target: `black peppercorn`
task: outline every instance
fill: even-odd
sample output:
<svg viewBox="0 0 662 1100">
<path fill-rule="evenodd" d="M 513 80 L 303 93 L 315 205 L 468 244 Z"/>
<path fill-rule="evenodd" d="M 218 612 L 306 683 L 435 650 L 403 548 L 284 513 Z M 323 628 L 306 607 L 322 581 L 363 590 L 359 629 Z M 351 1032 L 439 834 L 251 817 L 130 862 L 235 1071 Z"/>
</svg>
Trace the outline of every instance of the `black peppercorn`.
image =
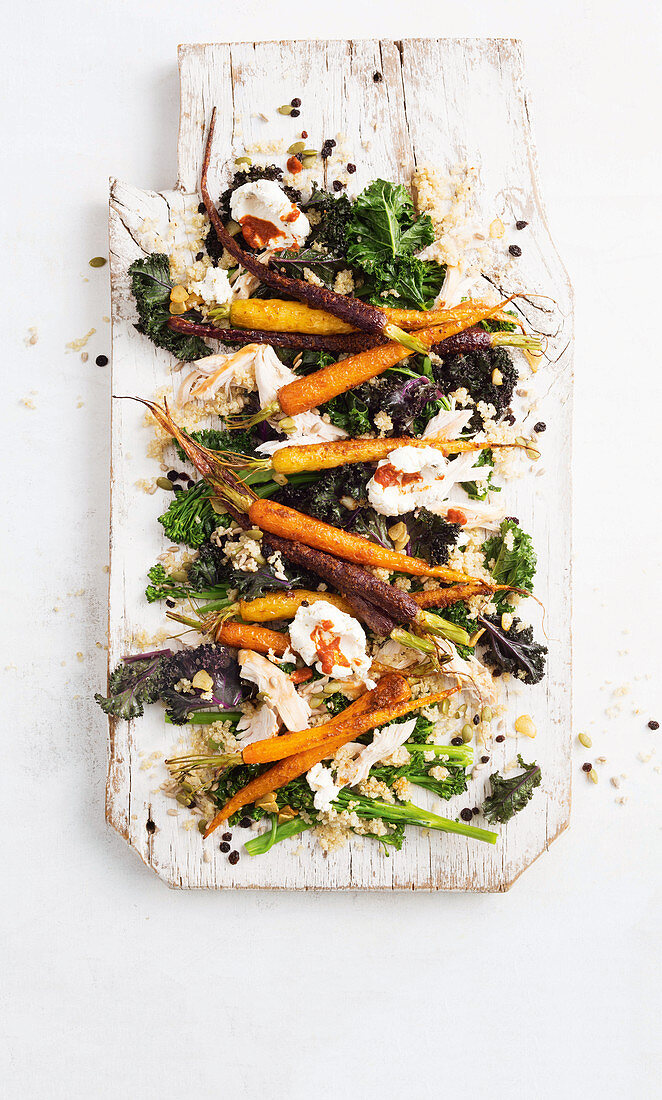
<svg viewBox="0 0 662 1100">
<path fill-rule="evenodd" d="M 592 770 L 592 764 L 589 762 L 585 762 L 582 766 L 582 770 L 587 773 L 591 772 Z"/>
<path fill-rule="evenodd" d="M 204 202 L 200 202 L 198 205 L 197 209 L 198 213 L 203 214 L 206 212 L 206 208 Z"/>
<path fill-rule="evenodd" d="M 489 760 L 489 756 L 485 755 L 484 755 L 480 757 L 481 763 L 487 763 Z"/>
<path fill-rule="evenodd" d="M 221 839 L 224 841 L 230 841 L 232 838 L 232 833 L 230 832 L 225 832 L 224 834 L 223 832 Z"/>
<path fill-rule="evenodd" d="M 195 483 L 193 480 L 189 479 L 187 482 L 187 488 L 189 489 L 193 488 Z"/>
<path fill-rule="evenodd" d="M 378 83 L 382 82 L 383 78 L 382 73 L 377 71 L 373 73 L 373 82 Z"/>
<path fill-rule="evenodd" d="M 201 251 L 197 253 L 195 258 L 197 262 L 201 261 L 203 258 L 203 251 L 202 253 Z"/>
<path fill-rule="evenodd" d="M 546 423 L 542 421 L 538 421 L 534 426 L 534 431 L 538 433 L 543 433 L 546 429 Z"/>
<path fill-rule="evenodd" d="M 479 814 L 480 813 L 480 809 L 478 806 L 474 806 L 472 810 L 472 813 L 474 816 Z"/>
<path fill-rule="evenodd" d="M 249 816 L 245 816 L 240 819 L 239 826 L 244 829 L 251 828 L 252 820 Z"/>
<path fill-rule="evenodd" d="M 146 829 L 149 834 L 153 834 L 156 830 L 156 826 L 154 820 L 148 819 L 146 823 Z"/>
<path fill-rule="evenodd" d="M 510 254 L 514 257 L 520 257 L 522 254 L 522 249 L 517 245 L 510 245 L 508 250 Z"/>
<path fill-rule="evenodd" d="M 219 846 L 221 852 L 226 853 L 230 852 L 230 844 L 226 842 L 222 842 Z"/>
<path fill-rule="evenodd" d="M 480 716 L 481 715 L 477 714 L 473 716 L 473 724 L 477 726 L 480 722 Z"/>
<path fill-rule="evenodd" d="M 350 175 L 356 172 L 356 165 L 352 163 L 348 163 L 346 167 L 347 167 L 347 171 Z"/>
<path fill-rule="evenodd" d="M 173 608 L 176 606 L 176 602 L 173 600 L 168 598 L 165 602 L 166 602 L 166 606 Z"/>
<path fill-rule="evenodd" d="M 297 97 L 298 98 L 293 98 L 291 101 L 291 105 L 293 108 L 297 108 L 301 106 L 301 99 Z"/>
<path fill-rule="evenodd" d="M 292 109 L 291 113 L 290 111 L 290 116 L 293 118 L 299 117 L 301 112 L 297 109 Z M 237 861 L 239 857 L 237 852 Z"/>
<path fill-rule="evenodd" d="M 472 809 L 468 808 L 461 809 L 460 815 L 461 819 L 465 821 L 471 821 L 473 814 Z"/>
<path fill-rule="evenodd" d="M 522 230 L 527 227 L 529 223 L 527 221 L 523 220 L 517 220 L 515 224 L 516 224 L 516 229 L 518 230 Z"/>
<path fill-rule="evenodd" d="M 658 730 L 659 728 L 659 722 L 655 720 L 650 720 L 648 723 L 648 728 L 654 731 Z"/>
<path fill-rule="evenodd" d="M 456 737 L 454 737 L 451 741 L 451 745 L 458 746 L 463 744 L 463 738 L 460 736 Z"/>
<path fill-rule="evenodd" d="M 95 361 L 98 366 L 102 367 L 107 365 L 109 361 L 106 355 L 97 356 Z"/>
<path fill-rule="evenodd" d="M 239 854 L 236 850 L 232 851 L 228 857 L 229 862 L 234 866 L 239 860 Z"/>
<path fill-rule="evenodd" d="M 343 189 L 344 185 L 341 181 L 337 180 L 334 180 L 332 185 L 335 192 L 339 192 Z"/>
<path fill-rule="evenodd" d="M 497 743 L 501 743 L 505 741 L 505 736 L 501 734 L 496 736 L 495 740 Z"/>
<path fill-rule="evenodd" d="M 175 470 L 171 470 L 167 472 L 166 476 L 171 482 L 178 481 L 179 475 Z"/>
</svg>

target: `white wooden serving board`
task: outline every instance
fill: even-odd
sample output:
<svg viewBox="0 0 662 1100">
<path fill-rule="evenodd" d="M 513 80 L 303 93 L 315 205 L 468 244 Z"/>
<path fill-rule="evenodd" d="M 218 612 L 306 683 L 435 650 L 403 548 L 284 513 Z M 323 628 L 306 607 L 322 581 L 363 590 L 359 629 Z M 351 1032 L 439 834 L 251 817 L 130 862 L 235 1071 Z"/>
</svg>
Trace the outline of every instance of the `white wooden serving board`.
<svg viewBox="0 0 662 1100">
<path fill-rule="evenodd" d="M 494 847 L 457 837 L 409 829 L 403 849 L 386 856 L 377 842 L 355 838 L 347 847 L 326 857 L 307 834 L 275 847 L 267 856 L 251 859 L 245 853 L 234 868 L 220 852 L 216 837 L 204 844 L 197 830 L 184 828 L 189 813 L 157 789 L 166 776 L 161 759 L 170 753 L 178 735 L 155 706 L 138 722 L 110 722 L 107 820 L 163 880 L 176 887 L 506 890 L 568 825 L 570 809 L 571 669 L 570 569 L 571 547 L 570 469 L 572 381 L 572 290 L 548 230 L 540 195 L 522 75 L 521 46 L 514 40 L 374 40 L 190 45 L 180 47 L 181 107 L 178 153 L 179 177 L 175 190 L 156 194 L 111 180 L 110 218 L 113 342 L 113 394 L 151 395 L 168 382 L 173 360 L 133 330 L 135 317 L 126 274 L 129 264 L 143 252 L 145 218 L 163 225 L 196 199 L 204 142 L 212 108 L 218 108 L 210 177 L 210 193 L 217 195 L 245 144 L 285 137 L 285 148 L 306 128 L 310 146 L 320 148 L 322 139 L 345 133 L 357 167 L 357 188 L 376 176 L 408 182 L 417 161 L 449 168 L 464 160 L 479 170 L 477 205 L 485 225 L 498 214 L 511 226 L 517 218 L 530 222 L 527 231 L 516 235 L 523 251 L 515 283 L 502 289 L 546 293 L 557 301 L 553 315 L 525 301 L 522 312 L 536 330 L 550 334 L 549 361 L 536 376 L 542 400 L 534 416 L 549 425 L 542 441 L 544 476 L 525 478 L 509 489 L 508 508 L 533 535 L 539 561 L 536 592 L 547 608 L 548 674 L 542 684 L 509 701 L 509 730 L 517 713 L 530 712 L 538 728 L 537 740 L 511 739 L 493 749 L 489 766 L 467 795 L 440 809 L 454 817 L 463 805 L 480 803 L 489 772 L 506 764 L 518 751 L 541 764 L 544 782 L 525 811 L 509 822 Z M 149 436 L 140 406 L 123 400 L 112 402 L 112 498 L 109 651 L 110 668 L 131 648 L 132 632 L 155 631 L 164 625 L 163 608 L 144 601 L 145 572 L 165 546 L 156 519 L 165 506 L 163 492 L 146 496 L 135 484 L 141 477 L 152 480 L 162 472 L 145 454 Z M 279 115 L 275 109 L 297 95 L 304 103 L 298 121 Z M 151 753 L 162 753 L 158 766 L 149 767 Z"/>
</svg>

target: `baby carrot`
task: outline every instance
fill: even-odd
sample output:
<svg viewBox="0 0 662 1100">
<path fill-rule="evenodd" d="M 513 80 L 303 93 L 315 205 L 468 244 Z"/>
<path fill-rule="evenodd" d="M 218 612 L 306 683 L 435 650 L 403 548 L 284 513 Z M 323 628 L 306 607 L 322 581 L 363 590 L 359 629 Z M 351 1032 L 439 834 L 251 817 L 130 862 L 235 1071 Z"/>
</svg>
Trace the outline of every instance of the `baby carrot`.
<svg viewBox="0 0 662 1100">
<path fill-rule="evenodd" d="M 236 648 L 243 648 L 253 650 L 259 653 L 267 654 L 271 651 L 277 656 L 283 656 L 289 648 L 289 634 L 273 631 L 263 627 L 254 626 L 248 623 L 226 620 L 221 622 L 214 628 L 214 638 L 217 643 Z"/>
<path fill-rule="evenodd" d="M 371 710 L 366 713 L 346 717 L 347 711 L 340 713 L 341 722 L 333 721 L 313 728 L 254 742 L 246 747 L 243 752 L 244 763 L 260 763 L 278 760 L 323 744 L 344 733 L 347 741 L 352 740 L 374 728 L 387 725 L 413 711 L 441 702 L 456 692 L 458 688 L 453 688 L 404 702 Z"/>
<path fill-rule="evenodd" d="M 239 604 L 240 614 L 244 622 L 265 622 L 293 618 L 302 603 L 314 603 L 321 600 L 332 604 L 341 610 L 351 614 L 351 606 L 340 596 L 327 592 L 311 591 L 302 589 L 283 592 L 275 592 L 250 600 L 240 599 Z"/>
<path fill-rule="evenodd" d="M 476 451 L 493 445 L 486 441 L 467 440 L 463 441 L 434 438 L 393 437 L 369 439 L 351 439 L 296 446 L 285 446 L 275 451 L 270 460 L 270 465 L 276 472 L 288 475 L 300 472 L 317 471 L 353 463 L 365 463 L 376 462 L 386 457 L 394 450 L 407 446 L 420 448 L 432 446 L 446 455 Z"/>
</svg>

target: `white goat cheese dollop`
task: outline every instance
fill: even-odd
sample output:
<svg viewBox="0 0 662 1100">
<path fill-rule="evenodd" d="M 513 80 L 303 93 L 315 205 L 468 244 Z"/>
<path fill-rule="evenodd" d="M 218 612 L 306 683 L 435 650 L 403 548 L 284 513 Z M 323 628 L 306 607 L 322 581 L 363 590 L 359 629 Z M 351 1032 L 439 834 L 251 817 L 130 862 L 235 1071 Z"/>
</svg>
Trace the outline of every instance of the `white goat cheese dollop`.
<svg viewBox="0 0 662 1100">
<path fill-rule="evenodd" d="M 232 290 L 227 273 L 224 269 L 209 267 L 203 279 L 190 283 L 188 287 L 190 293 L 194 293 L 200 296 L 207 305 L 228 303 L 232 297 Z"/>
<path fill-rule="evenodd" d="M 311 231 L 307 216 L 291 202 L 277 182 L 268 180 L 259 180 L 241 185 L 232 194 L 230 206 L 232 218 L 241 225 L 244 238 L 251 247 L 259 249 L 267 247 L 288 248 L 300 246 Z"/>
<path fill-rule="evenodd" d="M 309 666 L 315 665 L 320 672 L 338 680 L 344 680 L 355 677 L 366 681 L 371 662 L 366 652 L 366 636 L 360 624 L 349 615 L 322 599 L 309 606 L 300 605 L 290 627 L 291 646 Z"/>
<path fill-rule="evenodd" d="M 393 451 L 378 463 L 375 473 L 367 484 L 368 498 L 371 505 L 380 515 L 391 516 L 403 515 L 421 506 L 434 513 L 445 514 L 448 510 L 448 500 L 451 489 L 458 483 L 486 478 L 490 472 L 490 467 L 473 467 L 478 455 L 474 453 L 460 455 L 452 461 L 448 460 L 439 449 L 431 446 L 417 448 L 406 446 Z"/>
</svg>

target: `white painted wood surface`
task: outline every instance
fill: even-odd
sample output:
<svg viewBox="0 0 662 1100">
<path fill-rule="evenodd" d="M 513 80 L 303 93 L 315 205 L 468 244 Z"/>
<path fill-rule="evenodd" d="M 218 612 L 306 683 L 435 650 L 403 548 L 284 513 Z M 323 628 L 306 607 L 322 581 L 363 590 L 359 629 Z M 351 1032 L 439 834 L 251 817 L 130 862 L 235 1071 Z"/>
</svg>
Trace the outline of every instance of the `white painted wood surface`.
<svg viewBox="0 0 662 1100">
<path fill-rule="evenodd" d="M 158 791 L 164 769 L 145 767 L 151 753 L 169 754 L 177 737 L 155 707 L 136 723 L 111 722 L 106 817 L 154 871 L 173 887 L 222 887 L 505 890 L 568 824 L 570 809 L 571 670 L 570 665 L 570 468 L 572 381 L 572 292 L 544 219 L 523 85 L 520 44 L 509 40 L 410 40 L 400 44 L 392 41 L 248 43 L 180 47 L 181 107 L 177 190 L 157 194 L 112 181 L 110 212 L 113 344 L 113 393 L 149 395 L 168 382 L 172 360 L 133 330 L 134 313 L 126 278 L 127 265 L 143 252 L 145 218 L 163 225 L 193 202 L 211 107 L 219 107 L 210 178 L 211 194 L 218 192 L 238 151 L 250 142 L 299 137 L 297 123 L 276 113 L 276 107 L 298 95 L 304 103 L 301 118 L 313 144 L 342 132 L 356 152 L 357 186 L 378 175 L 408 181 L 414 164 L 428 161 L 449 168 L 463 159 L 478 168 L 480 188 L 475 202 L 483 219 L 528 220 L 516 282 L 502 288 L 550 294 L 557 304 L 551 313 L 526 302 L 522 310 L 533 327 L 550 335 L 549 360 L 538 379 L 541 397 L 536 416 L 548 422 L 542 445 L 545 475 L 510 485 L 508 508 L 533 535 L 539 558 L 537 593 L 546 605 L 550 652 L 547 676 L 543 683 L 508 701 L 510 721 L 522 710 L 532 714 L 539 730 L 536 741 L 510 739 L 494 750 L 485 776 L 520 752 L 542 764 L 543 784 L 526 811 L 509 823 L 494 848 L 447 836 L 410 831 L 402 851 L 385 856 L 377 843 L 360 841 L 325 857 L 306 834 L 275 848 L 268 856 L 230 866 L 213 841 L 204 847 L 198 831 L 183 828 L 187 814 Z M 162 495 L 142 495 L 134 483 L 159 474 L 144 452 L 149 436 L 139 405 L 115 401 L 113 411 L 109 662 L 112 668 L 131 645 L 131 634 L 163 626 L 162 608 L 144 602 L 145 572 L 165 545 L 156 518 L 163 509 Z M 467 801 L 466 794 L 442 811 L 454 816 Z M 472 783 L 471 801 L 480 802 L 484 782 Z"/>
</svg>

